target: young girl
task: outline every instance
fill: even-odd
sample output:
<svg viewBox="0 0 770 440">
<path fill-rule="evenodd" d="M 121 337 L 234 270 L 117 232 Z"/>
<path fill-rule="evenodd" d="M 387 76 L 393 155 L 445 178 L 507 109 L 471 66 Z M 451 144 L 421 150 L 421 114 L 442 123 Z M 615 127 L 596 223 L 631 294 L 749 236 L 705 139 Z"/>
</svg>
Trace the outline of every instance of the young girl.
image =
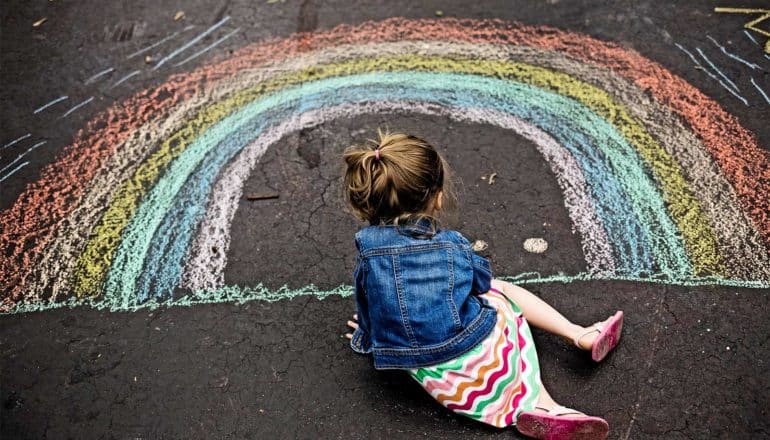
<svg viewBox="0 0 770 440">
<path fill-rule="evenodd" d="M 347 334 L 353 351 L 372 355 L 375 369 L 403 369 L 440 403 L 458 413 L 497 427 L 515 425 L 522 434 L 540 439 L 604 439 L 609 431 L 607 421 L 558 405 L 541 384 L 538 363 L 529 324 L 569 339 L 580 349 L 590 350 L 593 360 L 600 361 L 616 346 L 621 332 L 623 316 L 621 311 L 604 321 L 585 328 L 574 324 L 546 303 L 523 288 L 492 278 L 489 262 L 474 253 L 469 242 L 459 232 L 439 228 L 436 215 L 444 209 L 451 186 L 447 164 L 434 147 L 422 139 L 405 134 L 379 132 L 380 139 L 367 146 L 348 148 L 344 153 L 346 198 L 355 215 L 371 224 L 354 235 L 358 253 L 354 275 L 357 312 L 347 324 L 354 332 Z"/>
</svg>

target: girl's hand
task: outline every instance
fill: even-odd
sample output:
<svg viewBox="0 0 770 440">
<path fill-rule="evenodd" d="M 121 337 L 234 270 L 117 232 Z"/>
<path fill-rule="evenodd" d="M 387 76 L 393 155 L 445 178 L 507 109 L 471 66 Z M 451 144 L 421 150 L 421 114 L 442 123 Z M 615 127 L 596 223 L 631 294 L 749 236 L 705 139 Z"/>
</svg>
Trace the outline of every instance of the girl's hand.
<svg viewBox="0 0 770 440">
<path fill-rule="evenodd" d="M 356 313 L 353 316 L 353 320 L 348 320 L 347 322 L 347 326 L 348 326 L 354 330 L 358 329 L 359 326 L 357 322 L 358 317 Z M 347 333 L 346 332 L 345 337 L 349 339 L 352 339 L 353 334 L 351 333 Z"/>
</svg>

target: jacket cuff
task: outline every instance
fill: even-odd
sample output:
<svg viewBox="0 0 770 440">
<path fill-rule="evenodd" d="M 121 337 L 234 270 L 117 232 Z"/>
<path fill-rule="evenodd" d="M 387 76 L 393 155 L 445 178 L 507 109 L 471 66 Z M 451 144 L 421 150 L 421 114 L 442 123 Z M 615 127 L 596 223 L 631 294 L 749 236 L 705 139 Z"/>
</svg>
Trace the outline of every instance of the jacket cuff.
<svg viewBox="0 0 770 440">
<path fill-rule="evenodd" d="M 368 354 L 372 352 L 371 344 L 369 340 L 368 335 L 362 331 L 360 327 L 354 331 L 353 336 L 350 342 L 350 346 L 353 351 L 360 354 Z"/>
</svg>

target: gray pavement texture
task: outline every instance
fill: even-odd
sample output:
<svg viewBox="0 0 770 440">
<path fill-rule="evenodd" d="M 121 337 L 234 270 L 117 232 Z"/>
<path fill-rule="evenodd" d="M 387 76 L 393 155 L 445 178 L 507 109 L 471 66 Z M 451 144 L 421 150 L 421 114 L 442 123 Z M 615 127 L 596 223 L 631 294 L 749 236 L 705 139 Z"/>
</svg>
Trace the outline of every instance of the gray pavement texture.
<svg viewBox="0 0 770 440">
<path fill-rule="evenodd" d="M 518 438 L 514 429 L 497 430 L 446 411 L 401 372 L 375 372 L 368 358 L 354 354 L 347 346 L 344 323 L 354 307 L 352 298 L 302 298 L 272 303 L 221 304 L 120 314 L 81 308 L 0 317 L 0 439 L 311 438 Z M 280 1 L 102 2 L 91 0 L 78 3 L 5 1 L 0 7 L 0 107 L 3 139 L 23 130 L 41 132 L 50 142 L 31 156 L 31 164 L 0 189 L 0 209 L 6 209 L 90 116 L 141 87 L 164 81 L 163 77 L 142 77 L 132 87 L 117 88 L 75 117 L 49 125 L 29 116 L 29 108 L 65 90 L 77 90 L 85 73 L 97 71 L 107 58 L 132 52 L 157 38 L 165 20 L 181 9 L 189 21 L 207 25 L 226 12 L 245 30 L 221 50 L 225 51 L 268 37 L 393 16 L 432 17 L 438 9 L 448 16 L 505 18 L 531 24 L 545 24 L 621 43 L 666 66 L 715 99 L 758 136 L 761 145 L 770 145 L 770 112 L 758 106 L 747 108 L 691 65 L 672 44 L 703 45 L 706 32 L 722 40 L 739 39 L 743 18 L 715 17 L 712 2 L 681 2 L 675 5 L 649 1 L 591 2 L 407 2 Z M 245 192 L 274 190 L 282 196 L 276 200 L 242 203 L 233 224 L 233 243 L 225 276 L 228 284 L 300 287 L 312 283 L 324 289 L 350 283 L 354 252 L 352 234 L 361 225 L 344 212 L 340 194 L 340 153 L 345 146 L 371 136 L 378 125 L 419 133 L 444 149 L 461 182 L 461 209 L 451 224 L 470 238 L 489 241 L 486 252 L 497 273 L 580 271 L 583 265 L 579 238 L 572 234 L 560 191 L 543 160 L 531 143 L 492 126 L 451 123 L 439 117 L 376 115 L 342 120 L 294 134 L 280 141 L 283 148 L 269 151 L 246 183 Z M 568 343 L 536 330 L 535 337 L 544 382 L 559 402 L 608 419 L 613 439 L 770 438 L 769 317 L 766 290 L 706 286 L 687 288 L 643 283 L 606 281 L 535 285 L 528 287 L 577 323 L 590 324 L 621 308 L 627 315 L 622 345 L 598 366 Z M 529 254 L 520 247 L 523 239 L 541 235 L 552 244 L 546 254 Z M 33 32 L 30 23 L 46 15 L 50 19 L 45 29 Z M 498 171 L 497 184 L 489 186 L 479 177 Z M 125 39 L 115 30 L 128 27 L 140 30 Z M 521 148 L 499 148 L 503 141 Z"/>
</svg>

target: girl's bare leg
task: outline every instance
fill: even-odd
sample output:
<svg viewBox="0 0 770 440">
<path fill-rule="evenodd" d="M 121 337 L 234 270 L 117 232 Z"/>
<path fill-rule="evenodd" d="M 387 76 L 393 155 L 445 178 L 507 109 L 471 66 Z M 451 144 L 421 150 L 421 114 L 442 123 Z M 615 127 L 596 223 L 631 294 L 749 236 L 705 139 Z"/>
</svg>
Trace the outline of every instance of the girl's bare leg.
<svg viewBox="0 0 770 440">
<path fill-rule="evenodd" d="M 537 407 L 544 408 L 551 408 L 558 405 L 550 395 L 544 386 L 542 386 L 539 391 Z"/>
<path fill-rule="evenodd" d="M 526 320 L 533 326 L 563 337 L 571 341 L 580 336 L 580 347 L 587 350 L 591 349 L 594 339 L 598 336 L 599 332 L 592 332 L 582 336 L 590 329 L 575 324 L 570 321 L 550 305 L 538 297 L 525 289 L 505 281 L 492 279 L 492 287 L 502 292 L 516 303 L 520 308 Z"/>
<path fill-rule="evenodd" d="M 544 386 L 541 386 L 538 397 L 538 401 L 536 407 L 533 411 L 546 412 L 551 409 L 557 406 L 562 406 L 553 399 Z M 587 415 L 579 410 L 575 410 L 576 414 L 571 412 L 567 414 L 563 414 L 562 416 L 567 417 L 583 417 Z"/>
</svg>

